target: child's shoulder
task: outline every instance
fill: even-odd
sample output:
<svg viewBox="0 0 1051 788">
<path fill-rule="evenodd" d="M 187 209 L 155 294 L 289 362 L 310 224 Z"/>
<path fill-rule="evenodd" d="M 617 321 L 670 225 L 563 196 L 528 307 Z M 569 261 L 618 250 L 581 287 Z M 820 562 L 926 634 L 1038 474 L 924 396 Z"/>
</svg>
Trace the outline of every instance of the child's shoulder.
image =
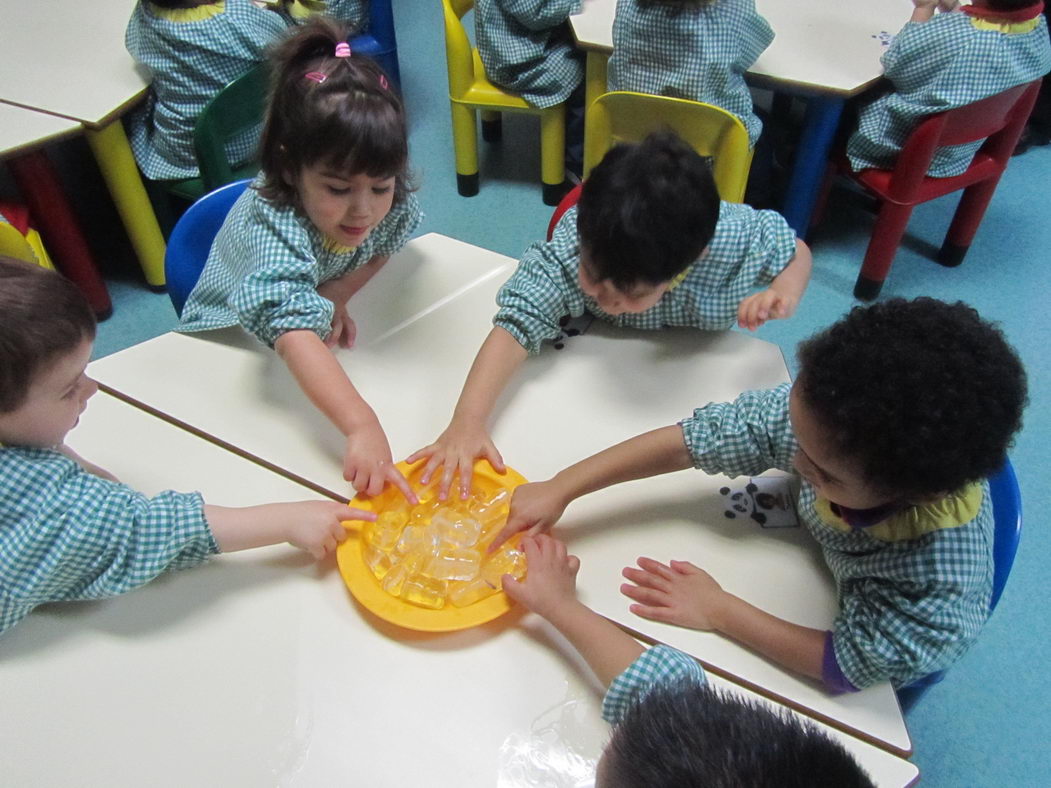
<svg viewBox="0 0 1051 788">
<path fill-rule="evenodd" d="M 76 462 L 55 449 L 17 446 L 0 446 L 0 486 L 4 491 L 3 500 L 18 502 L 23 495 L 32 495 L 45 489 L 53 489 L 86 472 Z"/>
</svg>

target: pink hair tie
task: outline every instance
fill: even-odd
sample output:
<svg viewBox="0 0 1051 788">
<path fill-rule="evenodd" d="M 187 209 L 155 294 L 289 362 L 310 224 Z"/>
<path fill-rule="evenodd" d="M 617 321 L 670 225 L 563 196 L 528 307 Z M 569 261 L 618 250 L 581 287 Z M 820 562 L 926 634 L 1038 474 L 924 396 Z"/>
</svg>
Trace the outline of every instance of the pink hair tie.
<svg viewBox="0 0 1051 788">
<path fill-rule="evenodd" d="M 347 58 L 351 56 L 351 48 L 347 42 L 339 42 L 335 48 L 335 57 L 340 58 Z"/>
<path fill-rule="evenodd" d="M 388 89 L 389 85 L 386 77 L 382 74 L 380 74 L 379 79 L 380 86 L 384 89 Z"/>
<path fill-rule="evenodd" d="M 327 79 L 327 75 L 319 71 L 310 71 L 304 75 L 306 79 L 313 81 L 319 84 L 323 83 Z"/>
</svg>

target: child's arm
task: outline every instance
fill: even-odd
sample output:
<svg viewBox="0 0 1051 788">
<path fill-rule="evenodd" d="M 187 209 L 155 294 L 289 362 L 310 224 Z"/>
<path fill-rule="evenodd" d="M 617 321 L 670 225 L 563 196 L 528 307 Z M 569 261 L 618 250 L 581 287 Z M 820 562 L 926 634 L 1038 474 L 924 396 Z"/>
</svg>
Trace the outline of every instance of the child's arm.
<svg viewBox="0 0 1051 788">
<path fill-rule="evenodd" d="M 356 490 L 371 496 L 380 494 L 386 481 L 394 484 L 412 504 L 418 501 L 409 484 L 393 464 L 389 444 L 374 412 L 357 391 L 332 353 L 315 333 L 309 330 L 292 330 L 281 335 L 273 345 L 313 404 L 345 435 L 347 440 L 344 458 L 344 478 L 352 483 Z"/>
<path fill-rule="evenodd" d="M 407 458 L 408 462 L 429 458 L 420 481 L 426 485 L 439 467 L 444 467 L 439 490 L 439 497 L 442 501 L 447 497 L 454 475 L 458 475 L 462 499 L 470 495 L 474 460 L 484 456 L 499 473 L 506 471 L 503 459 L 490 438 L 486 426 L 497 399 L 511 377 L 528 355 L 526 349 L 506 330 L 498 326 L 492 329 L 480 349 L 470 370 L 449 425 L 435 442 L 415 452 Z"/>
<path fill-rule="evenodd" d="M 527 560 L 527 575 L 521 582 L 508 575 L 503 577 L 503 590 L 513 599 L 549 621 L 578 651 L 605 686 L 609 686 L 615 678 L 631 665 L 644 649 L 635 639 L 584 605 L 576 598 L 575 582 L 580 560 L 568 554 L 564 543 L 545 535 L 523 538 L 521 545 Z"/>
<path fill-rule="evenodd" d="M 347 302 L 357 292 L 385 265 L 389 258 L 385 255 L 373 257 L 368 263 L 341 276 L 323 283 L 316 288 L 319 295 L 332 302 L 334 306 L 332 331 L 324 343 L 329 347 L 341 346 L 347 348 L 353 347 L 356 334 L 356 327 L 346 308 Z"/>
<path fill-rule="evenodd" d="M 940 0 L 913 0 L 914 9 L 910 19 L 913 22 L 923 23 L 931 19 L 935 12 L 935 8 L 940 4 Z"/>
<path fill-rule="evenodd" d="M 570 502 L 588 493 L 626 481 L 654 476 L 692 467 L 693 461 L 684 441 L 681 426 L 672 425 L 634 437 L 566 468 L 546 482 L 523 485 L 515 490 L 507 523 L 491 544 L 490 551 L 497 549 L 505 540 L 517 532 L 529 529 L 535 533 L 549 530 L 558 520 Z"/>
<path fill-rule="evenodd" d="M 342 522 L 350 519 L 375 520 L 376 514 L 347 507 L 344 503 L 326 501 L 305 501 L 292 503 L 278 503 L 248 507 L 232 508 L 206 504 L 203 513 L 221 552 L 230 552 L 286 542 L 309 552 L 317 559 L 321 559 L 336 549 L 337 544 L 346 538 L 346 530 Z"/>
<path fill-rule="evenodd" d="M 792 316 L 808 284 L 812 268 L 812 256 L 808 246 L 797 238 L 795 253 L 788 265 L 774 278 L 767 289 L 743 299 L 738 307 L 738 321 L 741 327 L 753 331 L 770 319 L 784 319 Z"/>
<path fill-rule="evenodd" d="M 686 561 L 671 561 L 669 566 L 648 558 L 638 558 L 639 569 L 627 566 L 622 573 L 633 584 L 623 584 L 620 591 L 637 602 L 629 607 L 633 613 L 652 620 L 701 630 L 718 632 L 749 647 L 789 669 L 821 681 L 826 635 L 823 631 L 797 625 L 776 617 L 723 590 L 707 572 Z"/>
<path fill-rule="evenodd" d="M 63 444 L 57 448 L 60 453 L 76 462 L 86 471 L 94 475 L 107 480 L 120 483 L 119 479 L 107 470 L 86 460 L 66 445 Z"/>
</svg>

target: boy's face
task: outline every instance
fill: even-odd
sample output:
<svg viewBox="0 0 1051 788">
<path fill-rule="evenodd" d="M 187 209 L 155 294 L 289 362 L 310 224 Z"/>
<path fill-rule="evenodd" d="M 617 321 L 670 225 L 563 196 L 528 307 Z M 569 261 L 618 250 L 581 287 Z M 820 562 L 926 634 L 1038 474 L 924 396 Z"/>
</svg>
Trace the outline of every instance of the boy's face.
<svg viewBox="0 0 1051 788">
<path fill-rule="evenodd" d="M 613 316 L 626 313 L 641 313 L 655 306 L 667 291 L 670 283 L 666 282 L 656 285 L 640 283 L 627 292 L 618 289 L 608 280 L 600 280 L 594 273 L 594 267 L 587 251 L 582 246 L 578 274 L 578 281 L 583 292 L 595 301 L 604 312 Z"/>
<path fill-rule="evenodd" d="M 867 509 L 891 503 L 893 499 L 871 486 L 864 478 L 852 462 L 837 455 L 834 451 L 824 426 L 817 421 L 813 412 L 805 402 L 798 386 L 793 386 L 790 397 L 790 420 L 799 447 L 793 459 L 793 465 L 800 474 L 811 483 L 820 495 L 833 503 L 852 509 Z"/>
<path fill-rule="evenodd" d="M 20 407 L 13 411 L 0 414 L 0 442 L 6 445 L 51 448 L 62 444 L 68 432 L 75 426 L 89 399 L 98 389 L 96 382 L 85 375 L 85 371 L 92 349 L 92 340 L 86 338 L 76 348 L 58 356 L 34 375 L 25 399 Z"/>
<path fill-rule="evenodd" d="M 322 163 L 303 168 L 293 183 L 304 211 L 311 222 L 327 238 L 343 246 L 356 247 L 363 243 L 371 231 L 384 219 L 391 209 L 395 191 L 395 177 L 377 178 L 364 174 L 351 175 L 335 172 Z"/>
</svg>

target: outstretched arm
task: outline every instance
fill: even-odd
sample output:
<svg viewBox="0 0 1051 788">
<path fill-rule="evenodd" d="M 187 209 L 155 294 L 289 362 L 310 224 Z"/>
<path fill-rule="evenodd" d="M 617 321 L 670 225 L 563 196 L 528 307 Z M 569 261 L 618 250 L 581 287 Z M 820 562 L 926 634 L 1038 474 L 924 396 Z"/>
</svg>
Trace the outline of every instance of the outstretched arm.
<svg viewBox="0 0 1051 788">
<path fill-rule="evenodd" d="M 748 330 L 755 330 L 769 319 L 783 319 L 793 316 L 809 281 L 812 268 L 812 256 L 808 246 L 797 238 L 794 256 L 785 268 L 771 282 L 768 288 L 746 298 L 740 303 L 738 311 L 738 321 L 740 326 Z"/>
</svg>

